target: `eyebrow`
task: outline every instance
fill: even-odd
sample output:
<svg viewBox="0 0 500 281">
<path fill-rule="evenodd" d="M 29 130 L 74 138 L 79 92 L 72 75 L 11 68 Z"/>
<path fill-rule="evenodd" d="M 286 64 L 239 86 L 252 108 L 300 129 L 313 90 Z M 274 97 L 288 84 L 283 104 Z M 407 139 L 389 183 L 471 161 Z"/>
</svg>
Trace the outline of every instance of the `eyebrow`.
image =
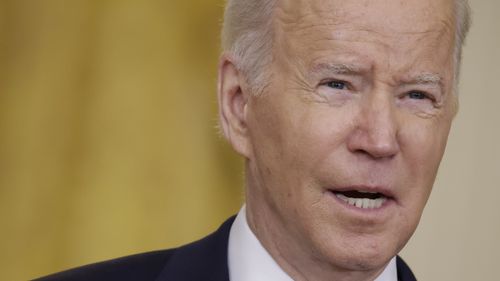
<svg viewBox="0 0 500 281">
<path fill-rule="evenodd" d="M 354 65 L 341 63 L 321 63 L 314 65 L 311 70 L 312 73 L 315 74 L 329 73 L 338 74 L 358 74 L 362 72 L 360 67 Z"/>
<path fill-rule="evenodd" d="M 359 74 L 364 72 L 363 68 L 359 66 L 353 64 L 337 63 L 323 63 L 325 62 L 314 65 L 311 69 L 311 74 L 315 75 L 327 73 L 330 74 L 353 75 Z M 444 82 L 443 78 L 439 74 L 430 72 L 425 72 L 427 73 L 422 73 L 415 76 L 410 76 L 406 79 L 403 79 L 402 83 L 406 85 L 423 85 L 438 86 L 442 90 L 444 90 Z"/>
<path fill-rule="evenodd" d="M 443 79 L 439 74 L 435 73 L 423 73 L 409 79 L 403 81 L 404 84 L 409 85 L 430 85 L 439 86 L 442 90 L 444 86 L 443 83 Z"/>
</svg>

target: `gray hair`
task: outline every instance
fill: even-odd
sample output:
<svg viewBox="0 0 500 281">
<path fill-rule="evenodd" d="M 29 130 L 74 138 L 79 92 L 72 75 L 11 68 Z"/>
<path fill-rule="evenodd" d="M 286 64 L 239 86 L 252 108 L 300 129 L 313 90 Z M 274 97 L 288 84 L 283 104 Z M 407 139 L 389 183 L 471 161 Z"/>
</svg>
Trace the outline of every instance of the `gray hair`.
<svg viewBox="0 0 500 281">
<path fill-rule="evenodd" d="M 273 61 L 272 52 L 274 36 L 273 29 L 273 14 L 276 6 L 279 0 L 227 0 L 222 31 L 222 45 L 223 51 L 233 59 L 237 68 L 244 75 L 252 93 L 257 95 L 263 92 L 268 83 L 272 75 L 267 66 Z M 458 81 L 463 45 L 471 24 L 471 11 L 467 0 L 455 0 L 455 16 L 456 20 L 454 57 L 455 57 L 455 85 Z"/>
<path fill-rule="evenodd" d="M 472 22 L 471 15 L 471 9 L 469 5 L 468 0 L 455 0 L 455 16 L 456 20 L 455 35 L 455 46 L 454 55 L 455 63 L 454 92 L 458 93 L 457 86 L 460 74 L 460 69 L 462 58 L 462 49 L 465 43 L 465 40 L 469 31 Z"/>
</svg>

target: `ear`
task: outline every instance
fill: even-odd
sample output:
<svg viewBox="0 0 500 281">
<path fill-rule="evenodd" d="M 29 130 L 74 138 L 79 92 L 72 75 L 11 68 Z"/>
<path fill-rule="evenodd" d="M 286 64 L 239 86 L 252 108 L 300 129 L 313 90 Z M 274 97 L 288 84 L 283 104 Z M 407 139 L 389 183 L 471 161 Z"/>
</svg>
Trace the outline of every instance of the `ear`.
<svg viewBox="0 0 500 281">
<path fill-rule="evenodd" d="M 250 143 L 247 124 L 247 107 L 249 98 L 249 94 L 245 90 L 245 79 L 238 70 L 233 61 L 228 56 L 223 55 L 220 61 L 219 67 L 218 90 L 219 118 L 220 127 L 223 134 L 236 152 L 247 158 L 250 156 Z"/>
</svg>

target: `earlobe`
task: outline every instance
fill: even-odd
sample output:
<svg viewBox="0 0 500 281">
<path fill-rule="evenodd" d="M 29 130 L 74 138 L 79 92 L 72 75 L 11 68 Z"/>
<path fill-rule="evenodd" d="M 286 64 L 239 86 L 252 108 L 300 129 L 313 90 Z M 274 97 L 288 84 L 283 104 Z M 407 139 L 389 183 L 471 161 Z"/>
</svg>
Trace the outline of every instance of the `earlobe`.
<svg viewBox="0 0 500 281">
<path fill-rule="evenodd" d="M 247 122 L 247 117 L 248 95 L 245 90 L 244 84 L 244 80 L 234 63 L 229 57 L 223 56 L 220 61 L 219 68 L 218 89 L 219 121 L 221 130 L 225 137 L 236 151 L 243 156 L 249 158 L 249 140 Z"/>
</svg>

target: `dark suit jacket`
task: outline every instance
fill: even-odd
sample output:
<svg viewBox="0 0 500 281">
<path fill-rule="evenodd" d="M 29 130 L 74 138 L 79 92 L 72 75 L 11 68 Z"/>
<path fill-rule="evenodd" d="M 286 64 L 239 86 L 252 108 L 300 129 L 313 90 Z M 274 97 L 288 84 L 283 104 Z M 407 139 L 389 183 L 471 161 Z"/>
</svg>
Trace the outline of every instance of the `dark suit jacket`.
<svg viewBox="0 0 500 281">
<path fill-rule="evenodd" d="M 230 229 L 235 217 L 225 222 L 217 231 L 203 239 L 187 245 L 177 248 L 134 255 L 89 265 L 73 269 L 52 275 L 37 279 L 37 281 L 81 281 L 86 280 L 99 281 L 110 280 L 133 281 L 229 281 L 227 261 L 227 248 Z M 398 256 L 397 261 L 398 281 L 412 281 L 416 280 L 408 266 Z"/>
</svg>

